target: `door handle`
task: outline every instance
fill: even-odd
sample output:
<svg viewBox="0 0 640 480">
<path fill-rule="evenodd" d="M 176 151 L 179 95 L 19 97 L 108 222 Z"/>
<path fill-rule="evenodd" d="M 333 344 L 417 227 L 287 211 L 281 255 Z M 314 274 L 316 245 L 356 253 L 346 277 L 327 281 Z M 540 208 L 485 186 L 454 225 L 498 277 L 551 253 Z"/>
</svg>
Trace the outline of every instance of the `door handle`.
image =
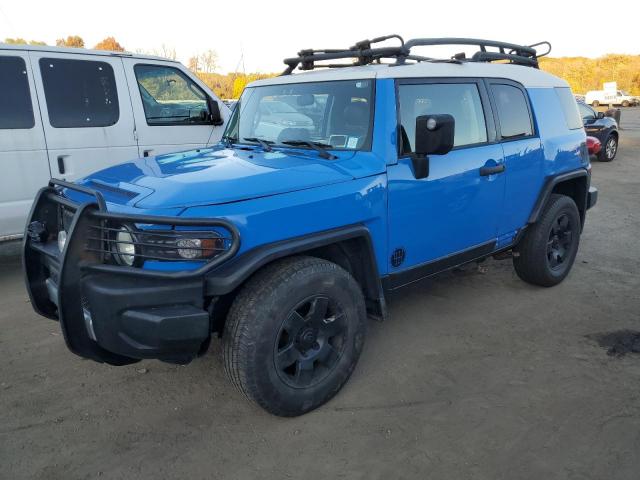
<svg viewBox="0 0 640 480">
<path fill-rule="evenodd" d="M 480 168 L 480 176 L 487 176 L 495 174 L 504 172 L 506 168 L 504 164 L 502 164 L 504 163 L 492 166 L 484 166 Z"/>
<path fill-rule="evenodd" d="M 149 157 L 150 153 L 154 150 L 153 149 L 149 149 L 147 150 L 143 150 L 143 157 Z"/>
<path fill-rule="evenodd" d="M 65 164 L 64 160 L 65 156 L 63 155 L 61 155 L 57 157 L 58 169 L 60 174 L 63 175 L 64 175 L 66 170 L 65 168 Z"/>
</svg>

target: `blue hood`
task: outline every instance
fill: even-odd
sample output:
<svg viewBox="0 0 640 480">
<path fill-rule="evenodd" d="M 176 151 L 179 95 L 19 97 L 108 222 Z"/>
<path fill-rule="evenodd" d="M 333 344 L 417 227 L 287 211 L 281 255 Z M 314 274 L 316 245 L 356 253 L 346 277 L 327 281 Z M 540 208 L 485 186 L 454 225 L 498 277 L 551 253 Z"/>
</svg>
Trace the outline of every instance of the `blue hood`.
<svg viewBox="0 0 640 480">
<path fill-rule="evenodd" d="M 347 170 L 339 166 L 340 160 L 332 161 L 319 158 L 315 152 L 291 152 L 232 149 L 216 147 L 140 159 L 111 167 L 93 174 L 78 182 L 91 188 L 101 191 L 108 202 L 129 205 L 144 209 L 176 208 L 227 203 L 317 187 L 351 180 L 355 177 Z M 340 152 L 340 157 L 346 159 L 353 157 L 353 152 Z"/>
</svg>

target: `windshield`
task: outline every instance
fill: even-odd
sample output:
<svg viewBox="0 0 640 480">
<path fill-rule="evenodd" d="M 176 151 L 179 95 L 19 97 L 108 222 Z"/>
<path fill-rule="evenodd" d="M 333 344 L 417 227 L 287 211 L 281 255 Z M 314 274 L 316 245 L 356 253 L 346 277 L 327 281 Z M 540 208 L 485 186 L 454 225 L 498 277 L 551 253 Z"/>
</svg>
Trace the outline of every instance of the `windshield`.
<svg viewBox="0 0 640 480">
<path fill-rule="evenodd" d="M 289 146 L 295 144 L 304 149 L 304 142 L 310 142 L 333 149 L 360 150 L 371 150 L 373 86 L 373 80 L 337 81 L 272 85 L 246 88 L 234 111 L 224 136 L 233 143 L 267 143 L 273 146 Z"/>
</svg>

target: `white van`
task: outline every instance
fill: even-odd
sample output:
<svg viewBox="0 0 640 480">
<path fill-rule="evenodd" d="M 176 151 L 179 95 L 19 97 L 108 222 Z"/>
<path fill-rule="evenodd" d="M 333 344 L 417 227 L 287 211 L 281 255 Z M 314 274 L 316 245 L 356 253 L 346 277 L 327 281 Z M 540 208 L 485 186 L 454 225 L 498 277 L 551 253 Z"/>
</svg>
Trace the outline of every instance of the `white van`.
<svg viewBox="0 0 640 480">
<path fill-rule="evenodd" d="M 590 91 L 586 93 L 584 102 L 595 107 L 602 105 L 619 105 L 623 107 L 634 106 L 640 104 L 640 99 L 630 95 L 628 93 L 621 90 L 608 91 L 604 90 L 600 90 L 596 91 Z"/>
<path fill-rule="evenodd" d="M 230 110 L 204 83 L 179 62 L 157 57 L 80 49 L 0 44 L 0 241 L 21 237 L 28 212 L 35 194 L 52 177 L 73 181 L 99 169 L 136 158 L 207 146 L 219 142 Z"/>
</svg>

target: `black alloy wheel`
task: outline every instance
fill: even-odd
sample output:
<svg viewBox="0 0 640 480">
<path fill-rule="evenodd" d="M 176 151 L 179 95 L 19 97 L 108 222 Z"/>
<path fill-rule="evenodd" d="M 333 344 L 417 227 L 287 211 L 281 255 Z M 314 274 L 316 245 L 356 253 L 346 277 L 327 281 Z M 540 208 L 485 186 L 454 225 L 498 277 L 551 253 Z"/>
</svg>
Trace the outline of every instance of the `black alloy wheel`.
<svg viewBox="0 0 640 480">
<path fill-rule="evenodd" d="M 550 287 L 558 284 L 569 274 L 577 254 L 582 226 L 580 214 L 574 200 L 570 197 L 559 194 L 552 194 L 538 220 L 527 228 L 522 238 L 514 250 L 513 262 L 516 272 L 521 279 L 532 284 L 546 287 Z"/>
<path fill-rule="evenodd" d="M 551 228 L 547 245 L 547 259 L 549 268 L 556 271 L 564 267 L 572 246 L 573 226 L 570 218 L 568 214 L 563 214 L 556 218 Z"/>
<path fill-rule="evenodd" d="M 275 343 L 274 359 L 277 372 L 281 379 L 286 383 L 295 388 L 307 388 L 320 382 L 336 367 L 345 347 L 345 338 L 347 327 L 344 309 L 332 299 L 321 295 L 314 295 L 299 303 L 289 314 L 283 323 Z"/>
<path fill-rule="evenodd" d="M 367 324 L 366 308 L 362 288 L 349 272 L 336 264 L 320 258 L 305 256 L 295 256 L 276 261 L 264 267 L 245 283 L 235 298 L 226 319 L 223 336 L 223 357 L 227 376 L 245 397 L 273 414 L 281 416 L 294 416 L 303 414 L 329 401 L 342 387 L 353 372 L 363 348 Z"/>
</svg>

